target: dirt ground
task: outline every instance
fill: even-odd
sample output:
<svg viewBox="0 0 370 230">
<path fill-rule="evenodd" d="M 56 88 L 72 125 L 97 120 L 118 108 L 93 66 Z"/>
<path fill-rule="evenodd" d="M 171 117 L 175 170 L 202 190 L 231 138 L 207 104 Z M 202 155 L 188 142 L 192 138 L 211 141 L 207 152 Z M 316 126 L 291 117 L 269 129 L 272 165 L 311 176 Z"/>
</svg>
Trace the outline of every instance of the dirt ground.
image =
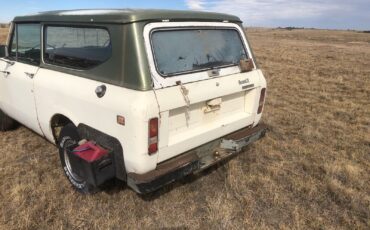
<svg viewBox="0 0 370 230">
<path fill-rule="evenodd" d="M 23 126 L 12 132 L 0 133 L 0 229 L 151 229 L 166 228 L 195 229 L 269 229 L 282 228 L 307 229 L 370 229 L 370 34 L 348 31 L 253 29 L 247 31 L 259 64 L 266 76 L 268 83 L 268 94 L 263 119 L 269 126 L 269 131 L 264 139 L 247 148 L 243 153 L 229 161 L 198 176 L 189 177 L 147 196 L 140 196 L 124 186 L 118 184 L 104 192 L 91 196 L 82 196 L 73 191 L 62 173 L 56 148 Z M 1 40 L 7 32 L 0 31 Z"/>
</svg>

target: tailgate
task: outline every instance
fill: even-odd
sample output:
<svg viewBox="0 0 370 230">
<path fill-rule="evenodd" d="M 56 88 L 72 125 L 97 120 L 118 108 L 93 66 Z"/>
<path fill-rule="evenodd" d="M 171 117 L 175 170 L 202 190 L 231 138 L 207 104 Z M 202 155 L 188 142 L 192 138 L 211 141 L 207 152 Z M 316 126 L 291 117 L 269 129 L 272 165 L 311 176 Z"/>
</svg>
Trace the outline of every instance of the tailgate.
<svg viewBox="0 0 370 230">
<path fill-rule="evenodd" d="M 252 124 L 254 120 L 258 104 L 260 86 L 259 77 L 259 70 L 246 73 L 242 73 L 216 78 L 155 90 L 160 112 L 159 143 L 158 162 L 164 161 L 203 144 Z"/>
</svg>

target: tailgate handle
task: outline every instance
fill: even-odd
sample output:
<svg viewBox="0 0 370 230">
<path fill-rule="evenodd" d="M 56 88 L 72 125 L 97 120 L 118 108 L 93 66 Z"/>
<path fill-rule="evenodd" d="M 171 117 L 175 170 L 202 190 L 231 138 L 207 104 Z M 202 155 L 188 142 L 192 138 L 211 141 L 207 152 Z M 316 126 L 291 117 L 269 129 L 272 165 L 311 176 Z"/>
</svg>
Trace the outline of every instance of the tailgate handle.
<svg viewBox="0 0 370 230">
<path fill-rule="evenodd" d="M 206 102 L 206 107 L 204 111 L 206 113 L 212 112 L 220 109 L 221 107 L 222 102 L 222 98 L 217 98 Z"/>
</svg>

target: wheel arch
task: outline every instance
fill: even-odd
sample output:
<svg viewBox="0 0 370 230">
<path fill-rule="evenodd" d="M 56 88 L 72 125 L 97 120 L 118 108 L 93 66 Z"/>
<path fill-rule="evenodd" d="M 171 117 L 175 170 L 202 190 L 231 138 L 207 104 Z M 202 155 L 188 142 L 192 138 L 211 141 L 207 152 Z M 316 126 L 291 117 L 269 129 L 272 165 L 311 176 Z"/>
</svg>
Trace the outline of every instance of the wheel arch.
<svg viewBox="0 0 370 230">
<path fill-rule="evenodd" d="M 57 144 L 61 129 L 66 125 L 70 123 L 73 123 L 76 127 L 76 125 L 69 117 L 64 115 L 60 113 L 56 113 L 58 114 L 54 114 L 50 120 L 50 126 L 52 134 L 54 141 L 55 144 Z"/>
<path fill-rule="evenodd" d="M 119 140 L 107 134 L 93 128 L 85 124 L 74 121 L 69 117 L 60 113 L 56 113 L 58 114 L 54 114 L 50 120 L 50 125 L 55 144 L 58 144 L 58 138 L 61 130 L 66 124 L 73 123 L 76 127 L 78 132 L 81 138 L 85 139 L 94 140 L 98 143 L 104 146 L 111 147 L 114 153 L 114 159 L 116 170 L 116 177 L 121 180 L 126 181 L 127 179 L 127 175 L 125 167 L 124 159 L 123 148 Z"/>
</svg>

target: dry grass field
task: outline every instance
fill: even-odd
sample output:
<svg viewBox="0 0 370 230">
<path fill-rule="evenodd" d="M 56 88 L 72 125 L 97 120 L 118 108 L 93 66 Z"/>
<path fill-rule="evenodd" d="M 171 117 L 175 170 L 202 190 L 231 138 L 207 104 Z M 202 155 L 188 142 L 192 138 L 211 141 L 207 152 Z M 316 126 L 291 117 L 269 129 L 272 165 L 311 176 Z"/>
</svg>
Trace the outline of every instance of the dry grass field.
<svg viewBox="0 0 370 230">
<path fill-rule="evenodd" d="M 0 133 L 0 229 L 155 229 L 168 228 L 191 229 L 308 229 L 370 229 L 370 34 L 349 31 L 250 29 L 248 34 L 258 61 L 266 76 L 268 83 L 268 95 L 263 120 L 269 127 L 269 131 L 264 139 L 247 148 L 244 153 L 223 164 L 209 170 L 198 176 L 192 176 L 146 196 L 139 196 L 123 185 L 113 186 L 106 191 L 92 196 L 81 196 L 71 189 L 61 170 L 56 148 L 23 126 L 12 132 Z M 3 40 L 6 32 L 0 31 Z"/>
<path fill-rule="evenodd" d="M 8 35 L 8 28 L 0 28 L 0 44 L 1 44 L 5 43 Z"/>
</svg>

